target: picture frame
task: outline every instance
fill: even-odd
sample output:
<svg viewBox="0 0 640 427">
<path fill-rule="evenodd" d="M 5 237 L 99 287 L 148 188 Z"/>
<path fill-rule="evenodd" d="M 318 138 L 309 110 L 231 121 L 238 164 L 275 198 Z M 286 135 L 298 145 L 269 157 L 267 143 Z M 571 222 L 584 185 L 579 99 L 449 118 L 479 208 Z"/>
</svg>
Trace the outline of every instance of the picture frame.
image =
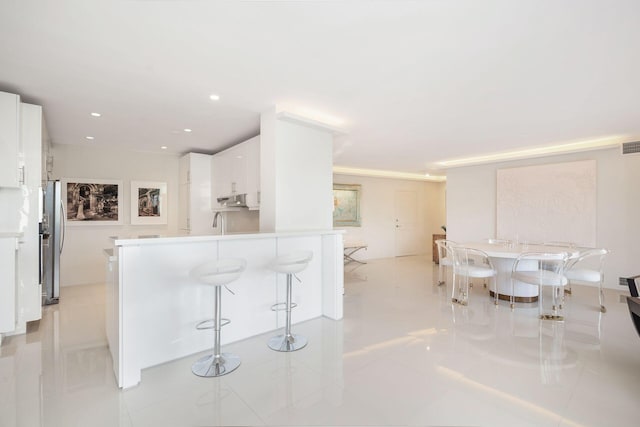
<svg viewBox="0 0 640 427">
<path fill-rule="evenodd" d="M 144 181 L 131 181 L 131 225 L 152 225 L 167 224 L 167 186 L 166 182 Z"/>
<path fill-rule="evenodd" d="M 333 223 L 334 227 L 361 227 L 361 211 L 360 207 L 361 189 L 361 185 L 357 184 L 333 184 Z"/>
<path fill-rule="evenodd" d="M 62 178 L 61 183 L 61 194 L 66 224 L 70 226 L 121 225 L 123 221 L 123 204 L 122 181 L 116 180 L 81 178 Z"/>
</svg>

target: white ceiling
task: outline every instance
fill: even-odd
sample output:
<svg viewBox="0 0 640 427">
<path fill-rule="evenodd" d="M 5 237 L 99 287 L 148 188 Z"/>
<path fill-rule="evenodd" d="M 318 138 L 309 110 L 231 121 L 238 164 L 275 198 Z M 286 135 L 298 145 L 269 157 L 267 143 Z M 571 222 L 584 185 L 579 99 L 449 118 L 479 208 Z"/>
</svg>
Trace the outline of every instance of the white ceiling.
<svg viewBox="0 0 640 427">
<path fill-rule="evenodd" d="M 248 2 L 190 1 L 64 1 L 1 0 L 0 5 L 0 90 L 19 93 L 25 102 L 42 104 L 53 143 L 128 147 L 132 149 L 159 151 L 162 145 L 175 152 L 199 151 L 214 152 L 259 133 L 259 114 L 279 104 L 294 112 L 306 109 L 344 120 L 340 126 L 348 132 L 335 142 L 335 165 L 424 173 L 433 162 L 479 154 L 617 135 L 634 139 L 640 135 L 640 1 L 569 0 L 441 1 L 258 1 Z M 222 97 L 216 103 L 208 98 L 212 92 Z M 89 116 L 95 110 L 103 115 L 98 119 Z M 84 139 L 88 135 L 96 137 L 92 143 Z"/>
</svg>

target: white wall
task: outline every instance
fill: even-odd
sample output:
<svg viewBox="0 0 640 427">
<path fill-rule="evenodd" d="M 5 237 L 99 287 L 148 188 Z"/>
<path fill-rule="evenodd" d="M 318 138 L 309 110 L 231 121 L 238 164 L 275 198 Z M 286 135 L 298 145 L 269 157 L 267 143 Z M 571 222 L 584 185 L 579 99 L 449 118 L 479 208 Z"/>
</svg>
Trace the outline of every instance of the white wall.
<svg viewBox="0 0 640 427">
<path fill-rule="evenodd" d="M 177 233 L 178 181 L 179 156 L 172 154 L 128 151 L 114 148 L 104 149 L 86 145 L 53 144 L 52 148 L 53 162 L 53 179 L 72 178 L 83 178 L 121 180 L 123 184 L 122 190 L 124 226 L 114 226 L 93 225 L 85 226 L 68 226 L 63 253 L 61 257 L 61 286 L 97 283 L 102 283 L 105 279 L 105 259 L 101 250 L 110 246 L 109 236 L 118 235 L 157 234 Z M 132 180 L 145 181 L 158 181 L 167 183 L 168 209 L 168 225 L 130 225 L 130 186 Z"/>
<path fill-rule="evenodd" d="M 496 169 L 594 159 L 597 163 L 597 224 L 596 243 L 598 247 L 606 247 L 612 251 L 607 260 L 605 269 L 606 287 L 619 289 L 617 277 L 640 274 L 640 228 L 637 223 L 640 210 L 640 192 L 637 187 L 640 182 L 640 155 L 621 155 L 619 148 L 611 149 L 572 154 L 451 169 L 447 171 L 447 218 L 448 238 L 455 241 L 474 241 L 494 236 L 496 231 Z"/>
<path fill-rule="evenodd" d="M 395 192 L 400 191 L 415 191 L 418 199 L 418 215 L 421 220 L 415 237 L 418 242 L 421 254 L 431 255 L 432 234 L 439 234 L 443 233 L 441 226 L 445 224 L 445 183 L 428 182 L 334 174 L 333 179 L 335 184 L 361 184 L 361 227 L 342 227 L 346 230 L 345 242 L 353 241 L 367 243 L 368 249 L 359 251 L 353 256 L 357 259 L 373 259 L 395 256 Z"/>
</svg>

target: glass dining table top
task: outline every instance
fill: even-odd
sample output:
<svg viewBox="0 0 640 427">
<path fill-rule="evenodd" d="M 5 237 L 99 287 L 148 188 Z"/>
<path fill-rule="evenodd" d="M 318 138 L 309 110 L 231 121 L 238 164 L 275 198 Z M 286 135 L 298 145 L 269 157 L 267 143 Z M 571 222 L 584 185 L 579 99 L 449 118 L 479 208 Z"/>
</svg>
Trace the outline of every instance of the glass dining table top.
<svg viewBox="0 0 640 427">
<path fill-rule="evenodd" d="M 464 242 L 459 245 L 462 246 L 483 251 L 490 257 L 497 258 L 515 258 L 524 253 L 559 253 L 564 252 L 568 253 L 570 259 L 578 256 L 580 252 L 586 248 L 574 246 L 573 247 L 565 246 L 558 246 L 539 244 L 517 243 L 499 243 L 477 242 Z"/>
</svg>

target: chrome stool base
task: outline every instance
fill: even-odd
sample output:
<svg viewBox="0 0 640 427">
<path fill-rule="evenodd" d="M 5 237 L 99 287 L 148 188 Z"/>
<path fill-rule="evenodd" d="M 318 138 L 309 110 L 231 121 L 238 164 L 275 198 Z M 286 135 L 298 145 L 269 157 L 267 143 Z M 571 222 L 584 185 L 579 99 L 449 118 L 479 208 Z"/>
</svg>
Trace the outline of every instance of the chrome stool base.
<svg viewBox="0 0 640 427">
<path fill-rule="evenodd" d="M 303 348 L 307 345 L 308 341 L 305 336 L 294 334 L 288 336 L 284 335 L 279 335 L 271 338 L 268 342 L 268 346 L 273 350 L 283 352 L 290 352 L 298 350 Z"/>
<path fill-rule="evenodd" d="M 213 354 L 205 356 L 197 360 L 192 366 L 192 373 L 201 377 L 216 377 L 225 375 L 233 371 L 239 367 L 241 363 L 241 359 L 236 355 L 229 353 L 222 353 L 217 359 Z"/>
</svg>

